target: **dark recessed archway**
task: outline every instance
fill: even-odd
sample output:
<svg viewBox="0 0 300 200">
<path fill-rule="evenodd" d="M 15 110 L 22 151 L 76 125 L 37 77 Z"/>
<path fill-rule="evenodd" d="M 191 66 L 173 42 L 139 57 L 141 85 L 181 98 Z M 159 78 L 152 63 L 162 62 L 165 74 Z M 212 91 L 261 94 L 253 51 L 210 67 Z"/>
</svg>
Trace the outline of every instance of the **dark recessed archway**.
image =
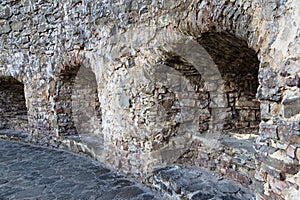
<svg viewBox="0 0 300 200">
<path fill-rule="evenodd" d="M 27 111 L 24 90 L 24 86 L 21 82 L 11 77 L 0 77 L 0 129 L 9 129 L 23 131 L 27 131 L 28 124 Z"/>
<path fill-rule="evenodd" d="M 99 133 L 101 125 L 102 118 L 101 117 L 101 109 L 98 97 L 97 87 L 97 83 L 95 75 L 92 70 L 87 68 L 78 66 L 76 67 L 70 68 L 62 73 L 56 85 L 56 97 L 55 108 L 57 116 L 58 130 L 58 134 L 61 136 L 73 135 L 82 134 L 90 134 Z"/>
<path fill-rule="evenodd" d="M 55 93 L 55 103 L 54 108 L 56 113 L 58 133 L 60 136 L 73 135 L 77 134 L 77 131 L 73 120 L 72 101 L 72 91 L 75 79 L 79 69 L 79 65 L 75 67 L 71 67 L 61 73 L 59 79 L 56 84 Z"/>
<path fill-rule="evenodd" d="M 227 33 L 205 33 L 197 40 L 207 51 L 213 59 L 216 64 L 225 83 L 225 91 L 227 98 L 227 114 L 223 128 L 225 130 L 245 130 L 247 133 L 247 129 L 253 133 L 258 134 L 258 128 L 260 121 L 260 109 L 258 100 L 256 98 L 256 92 L 259 84 L 258 81 L 258 76 L 259 62 L 255 51 L 249 48 L 248 47 L 246 42 Z"/>
<path fill-rule="evenodd" d="M 189 165 L 202 166 L 229 176 L 234 179 L 246 185 L 251 185 L 255 170 L 255 161 L 253 145 L 258 134 L 260 119 L 260 107 L 259 102 L 256 98 L 256 93 L 258 86 L 258 76 L 259 62 L 256 53 L 248 47 L 246 42 L 227 33 L 206 33 L 196 40 L 206 51 L 209 54 L 203 53 L 184 52 L 184 55 L 188 54 L 187 59 L 174 53 L 166 53 L 164 64 L 177 70 L 188 80 L 193 87 L 195 94 L 191 97 L 199 103 L 195 108 L 199 111 L 199 137 L 191 142 L 191 147 L 174 162 Z M 222 79 L 221 81 L 208 78 L 195 66 L 188 59 L 193 59 L 193 56 L 199 56 L 195 59 L 212 59 L 214 64 L 217 68 L 219 74 L 218 79 Z M 217 84 L 222 83 L 221 96 L 224 101 L 213 108 L 215 99 L 214 91 L 209 89 L 206 85 L 214 85 L 214 80 Z M 215 70 L 208 68 L 212 65 L 208 65 L 204 70 Z M 217 115 L 212 112 L 215 110 L 219 110 Z M 184 50 L 188 51 L 189 49 L 186 45 Z M 213 117 L 220 117 L 219 120 Z M 192 96 L 187 94 L 184 96 Z"/>
</svg>

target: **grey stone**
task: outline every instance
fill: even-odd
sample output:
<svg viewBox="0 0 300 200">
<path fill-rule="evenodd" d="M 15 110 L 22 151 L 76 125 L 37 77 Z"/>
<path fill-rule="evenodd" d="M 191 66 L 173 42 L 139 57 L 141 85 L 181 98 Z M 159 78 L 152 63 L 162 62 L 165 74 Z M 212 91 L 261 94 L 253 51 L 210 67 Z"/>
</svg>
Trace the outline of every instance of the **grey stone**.
<svg viewBox="0 0 300 200">
<path fill-rule="evenodd" d="M 289 118 L 300 113 L 300 105 L 299 107 L 300 101 L 300 97 L 296 96 L 292 97 L 289 97 L 284 99 L 282 103 L 283 103 L 284 116 L 287 118 Z"/>
<path fill-rule="evenodd" d="M 128 95 L 124 94 L 123 92 L 119 97 L 119 102 L 121 107 L 124 108 L 128 108 L 129 106 L 129 99 Z"/>
<path fill-rule="evenodd" d="M 193 195 L 191 199 L 193 200 L 206 199 L 212 199 L 214 196 L 215 195 L 207 192 L 198 192 L 197 194 Z"/>
<path fill-rule="evenodd" d="M 5 6 L 1 6 L 0 9 L 0 19 L 8 19 L 11 15 L 12 14 L 9 7 Z"/>
<path fill-rule="evenodd" d="M 176 165 L 163 168 L 157 169 L 153 177 L 152 183 L 156 189 L 164 194 L 169 194 L 168 197 L 178 199 L 174 197 L 179 194 L 183 197 L 189 199 L 210 199 L 217 198 L 223 199 L 224 196 L 228 199 L 243 199 L 241 195 L 247 194 L 253 197 L 253 194 L 249 193 L 245 188 L 239 186 L 233 181 L 229 179 L 224 177 L 220 180 L 221 175 L 212 174 L 205 170 L 194 167 L 189 167 L 180 165 Z"/>
<path fill-rule="evenodd" d="M 5 179 L 0 179 L 0 185 L 1 185 L 5 184 L 9 181 Z"/>
<path fill-rule="evenodd" d="M 9 24 L 7 23 L 0 23 L 0 35 L 3 34 L 5 34 L 6 32 L 6 34 L 10 32 L 11 30 L 11 28 Z"/>
<path fill-rule="evenodd" d="M 276 125 L 265 123 L 262 122 L 260 125 L 261 136 L 264 138 L 270 138 L 277 139 L 278 137 L 277 129 L 277 125 Z"/>
<path fill-rule="evenodd" d="M 45 188 L 46 187 L 35 186 L 37 187 L 33 187 L 20 191 L 15 194 L 14 193 L 14 198 L 17 199 L 22 199 L 30 197 L 36 197 L 42 194 Z"/>
<path fill-rule="evenodd" d="M 239 191 L 240 189 L 239 187 L 231 183 L 225 182 L 220 182 L 218 185 L 219 188 L 221 192 L 228 193 L 235 193 Z"/>
<path fill-rule="evenodd" d="M 11 27 L 12 31 L 18 31 L 22 30 L 23 26 L 23 23 L 20 21 L 15 21 L 11 23 Z"/>
<path fill-rule="evenodd" d="M 121 192 L 120 192 L 114 197 L 117 199 L 133 199 L 138 196 L 144 193 L 144 191 L 139 188 L 135 186 L 132 186 L 128 187 L 123 187 Z"/>
<path fill-rule="evenodd" d="M 253 181 L 254 170 L 259 173 L 267 160 L 260 160 L 261 155 L 269 155 L 278 150 L 274 145 L 278 142 L 283 145 L 299 144 L 299 131 L 293 131 L 289 128 L 281 128 L 285 122 L 296 122 L 294 105 L 284 105 L 283 95 L 298 95 L 299 84 L 300 48 L 298 15 L 299 1 L 274 0 L 270 1 L 255 0 L 251 1 L 231 0 L 214 1 L 206 0 L 198 1 L 142 0 L 130 1 L 126 0 L 84 1 L 74 0 L 32 1 L 0 0 L 0 128 L 27 131 L 29 136 L 24 138 L 12 136 L 13 139 L 30 141 L 41 145 L 71 149 L 77 153 L 84 153 L 117 169 L 130 174 L 139 179 L 146 179 L 154 167 L 176 162 L 204 167 L 221 172 L 241 181 L 244 173 Z M 79 177 L 78 172 L 86 166 L 54 152 L 52 160 L 48 160 L 44 150 L 40 155 L 32 159 L 33 170 L 43 171 L 48 164 L 49 171 L 41 177 L 61 175 L 66 178 Z M 11 162 L 3 171 L 10 169 L 16 174 L 22 169 L 12 166 L 39 149 L 25 147 L 14 153 L 4 153 L 0 157 L 1 162 Z M 236 142 L 219 144 L 217 140 L 237 129 L 236 136 L 261 135 L 256 141 L 249 141 L 250 145 Z M 274 188 L 270 176 L 271 171 L 267 171 L 263 194 L 268 194 L 266 199 L 289 198 L 285 193 Z M 236 152 L 250 157 L 256 168 L 249 170 L 245 165 L 237 167 L 230 162 Z M 117 176 L 110 173 L 102 174 L 94 169 L 85 172 L 101 176 L 106 182 L 114 182 Z M 93 139 L 69 140 L 62 136 L 83 134 L 99 138 L 99 143 Z M 285 164 L 299 160 L 299 155 L 292 150 L 284 160 Z M 80 73 L 83 68 L 89 69 L 90 73 L 78 81 Z M 74 174 L 58 169 L 54 166 L 72 167 Z M 291 169 L 284 172 L 283 177 L 297 178 Z M 255 94 L 264 104 L 259 111 Z M 87 86 L 88 91 L 78 90 L 77 85 Z M 72 99 L 73 91 L 79 91 L 77 100 Z M 255 152 L 249 149 L 254 143 L 257 147 Z M 162 87 L 166 87 L 166 93 L 157 91 Z M 258 125 L 262 119 L 262 125 L 258 134 Z M 27 169 L 30 164 L 20 161 Z M 165 70 L 154 70 L 162 65 Z M 219 134 L 225 128 L 231 131 Z M 11 136 L 0 135 L 5 139 Z M 126 97 L 119 97 L 124 92 Z M 11 80 L 3 81 L 9 76 Z M 33 175 L 27 177 L 32 181 Z"/>
<path fill-rule="evenodd" d="M 0 129 L 0 135 L 5 135 L 9 137 L 13 136 L 14 137 L 25 138 L 29 136 L 30 135 L 26 132 L 18 130 L 6 129 Z"/>
<path fill-rule="evenodd" d="M 133 181 L 118 173 L 107 168 L 103 165 L 95 162 L 85 157 L 81 157 L 70 153 L 41 147 L 37 147 L 11 141 L 0 140 L 0 155 L 18 154 L 14 157 L 10 157 L 10 160 L 5 160 L 1 161 L 0 170 L 1 174 L 0 187 L 1 197 L 5 199 L 53 199 L 55 196 L 55 199 L 88 199 L 106 197 L 105 194 L 110 194 L 111 199 L 117 195 L 119 199 L 139 199 L 139 196 L 145 195 L 153 198 L 151 199 L 162 199 L 142 185 Z M 38 165 L 43 165 L 44 162 L 50 162 L 54 159 L 58 161 L 69 159 L 67 166 L 64 162 L 55 162 L 50 166 L 56 170 L 51 169 L 45 170 L 44 168 L 38 169 Z M 26 153 L 27 160 L 33 160 L 26 166 L 20 157 Z M 15 174 L 21 175 L 14 181 L 12 179 Z M 100 176 L 94 172 L 104 173 L 106 176 Z M 5 170 L 2 165 L 12 165 Z M 59 172 L 68 170 L 68 174 Z M 79 168 L 71 168 L 79 164 Z M 19 152 L 19 149 L 23 149 L 23 152 Z M 75 175 L 70 176 L 71 172 Z M 101 185 L 97 184 L 101 181 Z M 59 175 L 58 177 L 56 171 Z"/>
</svg>

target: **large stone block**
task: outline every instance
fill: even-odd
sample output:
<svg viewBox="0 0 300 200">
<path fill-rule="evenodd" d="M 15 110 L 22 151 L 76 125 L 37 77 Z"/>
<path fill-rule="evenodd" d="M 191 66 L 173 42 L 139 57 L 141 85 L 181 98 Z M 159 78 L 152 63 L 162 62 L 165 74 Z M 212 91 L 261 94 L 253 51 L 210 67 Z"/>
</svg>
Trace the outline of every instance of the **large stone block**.
<svg viewBox="0 0 300 200">
<path fill-rule="evenodd" d="M 8 19 L 12 14 L 12 13 L 9 7 L 7 6 L 1 6 L 0 9 L 0 19 Z"/>
<path fill-rule="evenodd" d="M 0 20 L 0 36 L 2 34 L 6 34 L 10 32 L 11 31 L 11 27 L 10 27 L 9 23 L 4 21 L 4 22 Z"/>
<path fill-rule="evenodd" d="M 279 101 L 281 97 L 280 87 L 280 83 L 278 79 L 278 72 L 272 67 L 267 63 L 263 64 L 261 64 L 261 67 L 259 71 L 259 77 L 260 85 L 257 91 L 257 98 L 261 100 L 268 100 L 275 101 Z"/>
<path fill-rule="evenodd" d="M 288 97 L 284 99 L 282 103 L 283 103 L 283 107 L 284 117 L 289 118 L 298 114 L 300 114 L 300 97 L 298 96 L 294 96 L 292 97 Z"/>
<path fill-rule="evenodd" d="M 259 129 L 261 137 L 265 139 L 271 138 L 272 139 L 278 139 L 277 129 L 277 125 L 265 123 L 266 122 L 261 122 L 263 123 L 260 123 Z"/>
</svg>

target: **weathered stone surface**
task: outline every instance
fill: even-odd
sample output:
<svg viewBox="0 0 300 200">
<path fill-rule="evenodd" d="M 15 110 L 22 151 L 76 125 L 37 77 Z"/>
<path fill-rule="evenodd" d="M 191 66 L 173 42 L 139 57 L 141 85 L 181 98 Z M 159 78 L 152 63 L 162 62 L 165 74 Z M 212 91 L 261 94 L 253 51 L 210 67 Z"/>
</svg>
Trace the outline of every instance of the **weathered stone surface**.
<svg viewBox="0 0 300 200">
<path fill-rule="evenodd" d="M 11 15 L 12 13 L 9 7 L 7 6 L 1 6 L 0 11 L 0 19 L 8 19 Z"/>
<path fill-rule="evenodd" d="M 8 33 L 12 30 L 11 29 L 10 25 L 6 22 L 5 21 L 3 22 L 0 21 L 1 28 L 0 29 L 0 35 L 3 34 Z"/>
<path fill-rule="evenodd" d="M 0 163 L 1 175 L 0 186 L 1 198 L 8 199 L 51 199 L 55 198 L 64 199 L 130 199 L 161 199 L 160 197 L 142 185 L 135 182 L 121 174 L 112 170 L 101 164 L 93 161 L 85 157 L 74 155 L 66 152 L 9 141 L 0 140 L 1 164 Z"/>
<path fill-rule="evenodd" d="M 299 102 L 300 104 L 300 97 L 294 96 L 296 97 L 291 97 L 284 99 L 285 100 L 281 103 L 283 103 L 284 115 L 287 118 L 291 117 L 300 113 Z"/>
<path fill-rule="evenodd" d="M 300 87 L 300 78 L 297 73 L 294 78 L 290 77 L 286 80 L 286 85 L 291 87 L 295 86 Z"/>
<path fill-rule="evenodd" d="M 11 27 L 12 31 L 20 31 L 23 27 L 23 23 L 19 21 L 16 21 L 11 23 Z M 27 42 L 23 40 L 23 44 L 24 43 L 30 42 L 28 40 Z"/>
<path fill-rule="evenodd" d="M 278 74 L 269 64 L 265 64 L 267 65 L 261 67 L 259 73 L 260 85 L 257 92 L 257 96 L 259 99 L 266 100 L 279 101 L 280 99 L 280 84 L 278 78 Z"/>
<path fill-rule="evenodd" d="M 253 199 L 253 195 L 248 191 L 244 188 L 236 184 L 230 180 L 221 176 L 220 174 L 215 173 L 213 175 L 204 170 L 191 167 L 185 167 L 180 165 L 176 165 L 158 169 L 156 170 L 153 177 L 151 181 L 157 190 L 162 192 L 164 194 L 164 198 L 169 199 L 249 199 Z"/>
<path fill-rule="evenodd" d="M 277 126 L 273 124 L 263 123 L 264 122 L 260 123 L 260 130 L 261 134 L 260 134 L 262 138 L 267 139 L 269 138 L 276 139 L 278 138 L 277 127 Z"/>
<path fill-rule="evenodd" d="M 15 130 L 9 129 L 0 129 L 0 135 L 4 137 L 7 137 L 12 138 L 10 137 L 17 138 L 26 138 L 30 135 L 27 132 Z"/>
<path fill-rule="evenodd" d="M 81 131 L 99 139 L 102 146 L 100 156 L 86 149 L 86 152 L 114 167 L 143 179 L 151 172 L 153 167 L 172 163 L 183 157 L 186 164 L 191 163 L 227 173 L 236 177 L 240 174 L 253 177 L 253 168 L 240 155 L 243 150 L 230 151 L 237 148 L 219 144 L 224 129 L 228 129 L 227 134 L 236 130 L 244 134 L 235 137 L 247 137 L 252 134 L 261 136 L 250 142 L 256 146 L 256 152 L 246 156 L 252 158 L 257 172 L 261 170 L 261 163 L 267 162 L 258 155 L 270 155 L 291 145 L 297 147 L 300 140 L 299 130 L 291 129 L 291 124 L 300 123 L 295 104 L 288 105 L 283 102 L 290 97 L 299 97 L 299 53 L 300 49 L 299 32 L 299 1 L 241 1 L 237 0 L 211 1 L 206 0 L 200 1 L 124 1 L 51 1 L 24 2 L 4 0 L 0 4 L 0 76 L 16 78 L 23 86 L 25 100 L 20 107 L 27 111 L 24 118 L 13 119 L 17 112 L 12 111 L 20 101 L 14 101 L 11 110 L 7 111 L 7 99 L 1 105 L 0 115 L 12 120 L 0 120 L 9 125 L 28 132 L 30 141 L 44 145 L 59 146 L 65 140 L 64 135 L 80 135 Z M 267 178 L 262 183 L 265 189 L 256 196 L 263 198 L 274 198 L 297 199 L 300 190 L 290 187 L 272 191 L 268 186 L 271 179 Z M 287 163 L 300 160 L 299 155 L 291 149 L 286 149 L 285 156 L 281 158 Z M 78 81 L 76 73 L 85 68 L 91 72 L 85 82 Z M 286 170 L 284 177 L 288 177 L 300 186 L 299 179 L 295 171 Z M 80 144 L 66 145 L 84 149 L 90 145 L 81 140 Z M 77 88 L 82 97 L 75 99 L 73 104 L 72 98 L 80 95 L 72 93 Z M 80 90 L 78 86 L 95 86 L 86 91 Z M 258 106 L 256 98 L 262 102 L 262 106 Z M 264 121 L 258 130 L 261 118 Z M 191 144 L 195 140 L 196 145 Z"/>
</svg>

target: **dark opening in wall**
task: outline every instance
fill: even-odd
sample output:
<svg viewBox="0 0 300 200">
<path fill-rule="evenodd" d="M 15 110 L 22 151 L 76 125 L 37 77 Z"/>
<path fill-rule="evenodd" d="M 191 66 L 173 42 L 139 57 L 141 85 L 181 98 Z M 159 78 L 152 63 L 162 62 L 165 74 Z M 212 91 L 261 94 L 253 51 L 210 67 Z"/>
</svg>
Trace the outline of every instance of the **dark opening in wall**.
<svg viewBox="0 0 300 200">
<path fill-rule="evenodd" d="M 208 52 L 216 64 L 225 83 L 225 91 L 227 99 L 227 115 L 223 129 L 228 130 L 239 129 L 239 131 L 252 129 L 252 133 L 258 134 L 258 128 L 260 121 L 260 110 L 259 103 L 255 96 L 259 84 L 258 81 L 258 74 L 259 62 L 255 51 L 249 48 L 248 47 L 245 41 L 239 39 L 229 34 L 223 33 L 208 33 L 201 35 L 203 36 L 197 40 Z"/>
<path fill-rule="evenodd" d="M 188 92 L 185 94 L 190 98 L 195 98 L 194 100 L 198 101 L 200 103 L 200 107 L 201 113 L 199 119 L 199 125 L 198 129 L 201 134 L 209 129 L 209 123 L 211 115 L 209 108 L 210 97 L 209 92 L 204 89 L 205 82 L 204 81 L 201 74 L 199 72 L 195 67 L 186 61 L 182 58 L 178 56 L 176 56 L 168 55 L 166 60 L 164 64 L 168 66 L 173 68 L 182 74 L 190 83 L 193 88 L 194 91 L 191 93 L 195 93 L 195 95 L 193 94 L 187 94 L 191 92 Z"/>
<path fill-rule="evenodd" d="M 11 77 L 0 77 L 0 129 L 10 129 L 23 131 L 27 131 L 28 121 L 26 104 L 24 92 L 24 86 L 22 83 Z"/>
<path fill-rule="evenodd" d="M 221 120 L 218 121 L 220 128 L 220 133 L 211 128 L 216 116 L 211 112 L 216 108 L 212 106 L 214 101 L 216 101 L 213 90 L 211 92 L 207 85 L 211 85 L 215 77 L 212 78 L 206 77 L 197 70 L 197 66 L 193 66 L 189 60 L 175 54 L 170 53 L 166 53 L 164 64 L 180 72 L 192 85 L 195 92 L 196 100 L 199 104 L 195 108 L 199 113 L 199 139 L 192 140 L 191 147 L 184 152 L 175 163 L 200 166 L 222 173 L 246 185 L 251 185 L 255 170 L 255 162 L 253 145 L 258 134 L 260 119 L 260 107 L 259 102 L 256 98 L 256 93 L 258 86 L 258 75 L 259 63 L 255 51 L 249 48 L 246 42 L 235 37 L 227 33 L 206 33 L 196 40 L 205 50 L 209 54 L 204 54 L 195 53 L 195 56 L 201 56 L 205 61 L 207 55 L 210 56 L 218 70 L 221 81 L 224 86 L 222 90 L 222 96 L 225 99 L 221 105 L 219 115 Z M 210 71 L 209 65 L 204 70 Z M 193 52 L 190 52 L 191 56 L 189 58 L 193 57 Z M 184 49 L 190 49 L 185 46 Z"/>
<path fill-rule="evenodd" d="M 57 83 L 56 85 L 55 96 L 55 109 L 57 117 L 58 133 L 60 135 L 72 135 L 77 134 L 77 131 L 73 120 L 72 105 L 72 92 L 75 79 L 79 69 L 79 67 L 70 67 L 69 69 L 65 71 L 60 74 L 60 78 Z"/>
<path fill-rule="evenodd" d="M 249 48 L 245 42 L 227 33 L 205 33 L 198 39 L 198 43 L 207 51 L 216 65 L 224 84 L 225 102 L 226 105 L 222 105 L 225 113 L 221 114 L 225 116 L 221 129 L 231 131 L 236 130 L 241 132 L 245 131 L 245 132 L 249 131 L 254 134 L 258 134 L 258 128 L 260 121 L 260 108 L 258 100 L 256 98 L 256 93 L 258 86 L 258 73 L 259 63 L 255 51 Z M 212 116 L 210 103 L 212 100 L 211 93 L 205 86 L 207 78 L 202 76 L 196 67 L 180 56 L 170 53 L 166 53 L 165 57 L 164 64 L 177 70 L 187 79 L 193 87 L 194 91 L 197 95 L 202 111 L 199 118 L 199 129 L 200 133 L 207 131 L 209 128 L 209 122 Z M 207 66 L 206 70 L 210 70 Z"/>
<path fill-rule="evenodd" d="M 99 133 L 101 128 L 101 112 L 97 89 L 97 84 L 95 75 L 90 69 L 83 67 L 73 67 L 62 73 L 61 72 L 60 78 L 56 86 L 56 96 L 55 109 L 57 114 L 58 124 L 58 131 L 59 135 L 63 136 L 81 134 L 92 134 Z"/>
<path fill-rule="evenodd" d="M 101 125 L 102 121 L 101 110 L 101 106 L 98 97 L 97 87 L 97 83 L 95 75 L 89 68 L 81 67 L 78 72 L 74 84 L 72 94 L 72 103 L 73 119 L 76 126 L 77 130 L 80 134 L 101 134 Z"/>
</svg>

